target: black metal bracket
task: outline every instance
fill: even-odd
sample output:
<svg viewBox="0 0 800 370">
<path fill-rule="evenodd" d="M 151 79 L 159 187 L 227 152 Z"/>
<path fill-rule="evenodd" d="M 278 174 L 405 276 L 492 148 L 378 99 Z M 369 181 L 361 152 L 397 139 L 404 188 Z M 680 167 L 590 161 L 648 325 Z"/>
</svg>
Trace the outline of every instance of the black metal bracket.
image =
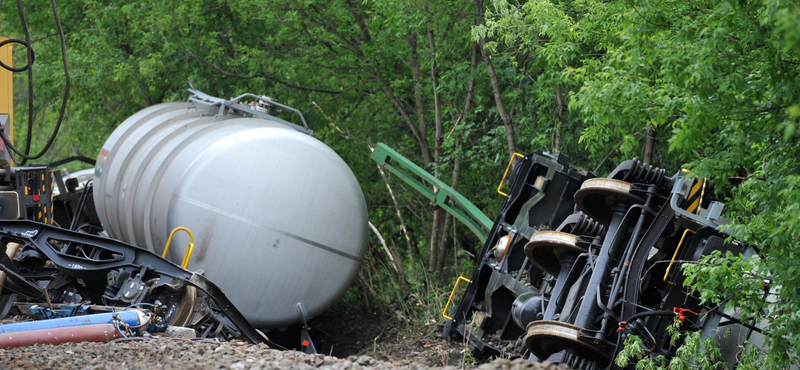
<svg viewBox="0 0 800 370">
<path fill-rule="evenodd" d="M 158 286 L 168 285 L 173 287 L 190 285 L 205 293 L 241 334 L 244 339 L 252 343 L 265 343 L 276 349 L 285 348 L 270 341 L 253 327 L 218 287 L 202 275 L 186 270 L 171 262 L 166 260 L 147 250 L 115 240 L 68 230 L 28 220 L 0 220 L 0 242 L 4 253 L 6 243 L 13 242 L 22 244 L 27 248 L 33 248 L 45 256 L 64 274 L 84 279 L 103 280 L 110 271 L 122 268 L 140 270 L 145 268 L 160 276 Z M 79 254 L 75 246 L 81 246 Z"/>
</svg>

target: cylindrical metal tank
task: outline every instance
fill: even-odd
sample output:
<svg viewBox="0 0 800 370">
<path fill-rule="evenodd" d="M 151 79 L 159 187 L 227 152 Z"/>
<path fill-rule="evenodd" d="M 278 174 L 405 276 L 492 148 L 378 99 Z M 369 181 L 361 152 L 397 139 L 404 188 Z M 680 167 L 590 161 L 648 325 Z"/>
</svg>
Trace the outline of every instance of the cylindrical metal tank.
<svg viewBox="0 0 800 370">
<path fill-rule="evenodd" d="M 146 108 L 127 119 L 115 130 L 104 144 L 95 168 L 94 199 L 102 224 L 110 236 L 161 254 L 171 230 L 186 226 L 194 235 L 195 248 L 188 269 L 203 270 L 208 278 L 215 282 L 254 326 L 267 329 L 297 324 L 324 311 L 347 289 L 356 275 L 364 256 L 367 233 L 367 212 L 363 193 L 352 171 L 336 153 L 320 141 L 291 127 L 289 123 L 273 116 L 248 117 L 227 108 L 220 116 L 217 106 L 186 103 L 160 104 Z M 175 262 L 181 262 L 189 242 L 188 235 L 179 231 L 173 239 L 168 258 Z"/>
</svg>

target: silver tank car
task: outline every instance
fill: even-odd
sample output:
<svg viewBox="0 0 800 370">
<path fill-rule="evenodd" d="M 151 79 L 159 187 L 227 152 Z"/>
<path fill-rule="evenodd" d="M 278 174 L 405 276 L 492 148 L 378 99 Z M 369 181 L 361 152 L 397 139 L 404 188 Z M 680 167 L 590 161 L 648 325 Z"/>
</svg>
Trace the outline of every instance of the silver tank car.
<svg viewBox="0 0 800 370">
<path fill-rule="evenodd" d="M 297 111 L 266 98 L 249 94 L 227 101 L 190 89 L 190 102 L 166 103 L 145 108 L 124 121 L 105 142 L 95 167 L 94 199 L 102 224 L 110 236 L 162 254 L 171 230 L 184 226 L 193 232 L 195 248 L 187 269 L 204 271 L 207 277 L 216 283 L 254 326 L 266 329 L 298 324 L 322 312 L 344 293 L 355 277 L 363 259 L 367 234 L 367 211 L 363 193 L 352 171 L 334 151 L 310 135 L 311 130 L 270 115 L 276 109 Z M 177 263 L 183 260 L 189 241 L 187 233 L 177 232 L 166 257 Z M 249 104 L 239 103 L 248 97 L 255 101 Z"/>
</svg>

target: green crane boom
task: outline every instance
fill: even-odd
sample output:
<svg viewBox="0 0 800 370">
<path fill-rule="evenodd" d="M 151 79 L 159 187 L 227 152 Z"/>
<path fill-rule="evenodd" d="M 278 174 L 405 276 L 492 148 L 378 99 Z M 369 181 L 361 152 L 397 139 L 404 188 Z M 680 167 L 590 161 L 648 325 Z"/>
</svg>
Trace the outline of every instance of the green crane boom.
<svg viewBox="0 0 800 370">
<path fill-rule="evenodd" d="M 481 211 L 465 197 L 449 186 L 417 165 L 413 162 L 382 143 L 378 143 L 373 151 L 372 158 L 379 164 L 411 186 L 464 224 L 484 242 L 493 224 L 492 220 Z"/>
</svg>

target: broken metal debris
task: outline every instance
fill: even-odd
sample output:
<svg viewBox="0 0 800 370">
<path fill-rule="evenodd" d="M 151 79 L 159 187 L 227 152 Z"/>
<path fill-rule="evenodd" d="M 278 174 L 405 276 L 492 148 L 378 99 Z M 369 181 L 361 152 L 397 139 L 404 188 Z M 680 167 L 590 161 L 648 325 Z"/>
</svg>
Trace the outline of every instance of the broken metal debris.
<svg viewBox="0 0 800 370">
<path fill-rule="evenodd" d="M 0 244 L 7 246 L 11 244 L 22 245 L 15 259 L 11 259 L 4 252 L 0 267 L 6 274 L 3 297 L 15 295 L 15 299 L 2 299 L 2 312 L 9 312 L 12 305 L 20 313 L 26 313 L 50 319 L 36 322 L 45 324 L 25 324 L 28 330 L 40 329 L 74 320 L 71 316 L 94 310 L 107 310 L 111 307 L 147 307 L 148 329 L 152 331 L 163 331 L 167 325 L 192 327 L 200 338 L 216 338 L 220 340 L 244 340 L 251 343 L 265 343 L 280 350 L 285 347 L 272 342 L 250 325 L 219 288 L 200 274 L 186 270 L 146 250 L 114 240 L 26 220 L 0 220 Z M 114 323 L 123 338 L 127 329 L 140 329 L 143 322 L 125 320 L 117 322 L 109 321 L 108 317 L 120 317 L 144 312 L 137 310 L 79 316 L 83 322 L 96 317 L 103 323 Z M 0 327 L 0 333 L 10 330 L 20 323 Z M 48 308 L 54 303 L 58 305 L 57 309 Z"/>
</svg>

